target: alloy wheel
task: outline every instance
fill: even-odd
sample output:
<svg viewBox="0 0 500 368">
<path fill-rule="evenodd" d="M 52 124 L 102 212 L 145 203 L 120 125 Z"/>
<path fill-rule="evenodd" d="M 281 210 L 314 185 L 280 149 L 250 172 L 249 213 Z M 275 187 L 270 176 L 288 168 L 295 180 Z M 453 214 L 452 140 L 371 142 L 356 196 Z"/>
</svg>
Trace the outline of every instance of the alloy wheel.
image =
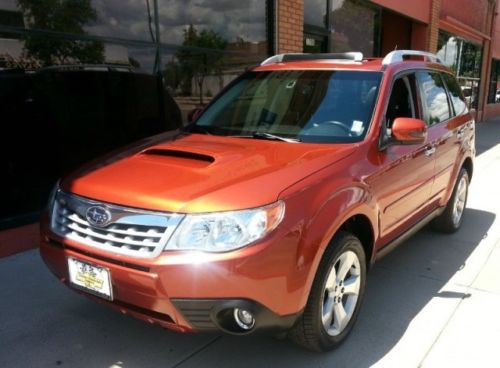
<svg viewBox="0 0 500 368">
<path fill-rule="evenodd" d="M 321 314 L 323 327 L 329 336 L 337 336 L 346 328 L 353 315 L 357 304 L 361 283 L 361 275 L 360 262 L 355 252 L 349 250 L 341 253 L 333 265 L 326 280 Z"/>
<path fill-rule="evenodd" d="M 458 226 L 462 217 L 464 211 L 467 195 L 467 182 L 466 177 L 462 176 L 458 184 L 454 201 L 452 219 L 455 226 Z"/>
</svg>

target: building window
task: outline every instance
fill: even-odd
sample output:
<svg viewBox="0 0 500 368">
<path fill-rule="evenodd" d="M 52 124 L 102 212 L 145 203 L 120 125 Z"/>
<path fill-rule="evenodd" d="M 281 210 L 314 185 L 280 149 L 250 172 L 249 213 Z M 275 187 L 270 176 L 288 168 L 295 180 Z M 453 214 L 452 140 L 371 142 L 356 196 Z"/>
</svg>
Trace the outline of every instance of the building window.
<svg viewBox="0 0 500 368">
<path fill-rule="evenodd" d="M 272 52 L 274 32 L 274 0 L 220 1 L 178 0 L 0 0 L 0 110 L 2 114 L 3 129 L 0 135 L 0 165 L 3 169 L 0 187 L 0 228 L 4 219 L 38 211 L 42 208 L 56 179 L 84 162 L 136 140 L 175 128 L 186 122 L 190 112 L 196 105 L 208 103 L 221 89 L 249 66 L 258 64 Z M 19 153 L 19 136 L 29 149 Z M 31 178 L 37 178 L 35 186 Z"/>
<path fill-rule="evenodd" d="M 500 60 L 496 59 L 492 59 L 491 72 L 488 99 L 488 103 L 492 104 L 495 103 L 500 103 Z"/>
<path fill-rule="evenodd" d="M 304 36 L 303 51 L 309 53 L 317 53 L 328 52 L 329 30 L 329 21 L 327 16 L 329 7 L 329 0 L 310 0 L 304 3 Z"/>
<path fill-rule="evenodd" d="M 380 23 L 381 7 L 367 5 L 366 2 L 356 1 L 350 0 L 346 1 L 338 0 L 333 0 L 330 9 L 331 34 L 330 51 L 336 52 L 360 51 L 366 56 L 374 56 L 379 54 Z"/>
<path fill-rule="evenodd" d="M 337 52 L 360 51 L 367 56 L 375 56 L 380 54 L 380 30 L 381 8 L 361 0 L 312 0 L 305 2 L 304 13 L 304 52 Z"/>
<path fill-rule="evenodd" d="M 478 104 L 478 98 L 481 72 L 482 52 L 482 46 L 446 32 L 439 31 L 438 50 L 437 54 L 444 63 L 453 70 L 456 76 L 467 102 L 468 106 L 477 110 Z"/>
</svg>

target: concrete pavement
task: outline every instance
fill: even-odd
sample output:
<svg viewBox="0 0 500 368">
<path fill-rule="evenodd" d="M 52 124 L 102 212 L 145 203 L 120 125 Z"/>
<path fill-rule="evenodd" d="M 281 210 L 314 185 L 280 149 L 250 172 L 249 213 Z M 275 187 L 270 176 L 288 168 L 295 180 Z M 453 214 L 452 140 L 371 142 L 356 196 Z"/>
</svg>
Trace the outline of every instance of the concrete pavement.
<svg viewBox="0 0 500 368">
<path fill-rule="evenodd" d="M 273 367 L 277 366 L 302 367 L 500 367 L 500 352 L 497 347 L 500 337 L 500 197 L 500 121 L 478 125 L 478 153 L 463 228 L 454 235 L 441 235 L 425 229 L 378 263 L 369 274 L 366 297 L 359 319 L 349 339 L 335 351 L 324 354 L 312 353 L 301 349 L 288 342 L 262 336 L 237 338 L 229 336 L 176 334 L 127 317 L 87 300 L 64 287 L 46 270 L 36 250 L 0 259 L 0 367 L 47 367 L 56 366 L 79 367 Z"/>
</svg>

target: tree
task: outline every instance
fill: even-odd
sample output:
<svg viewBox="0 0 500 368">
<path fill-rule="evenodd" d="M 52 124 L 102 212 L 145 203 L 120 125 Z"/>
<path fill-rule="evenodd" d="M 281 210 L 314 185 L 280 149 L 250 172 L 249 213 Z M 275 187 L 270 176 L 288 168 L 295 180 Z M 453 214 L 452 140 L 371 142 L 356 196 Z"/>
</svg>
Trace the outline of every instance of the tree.
<svg viewBox="0 0 500 368">
<path fill-rule="evenodd" d="M 129 65 L 134 68 L 137 69 L 139 69 L 141 66 L 141 62 L 133 57 L 128 57 Z"/>
<path fill-rule="evenodd" d="M 200 32 L 191 24 L 184 32 L 183 48 L 175 54 L 180 64 L 181 82 L 181 87 L 184 92 L 190 92 L 192 80 L 196 81 L 199 91 L 200 104 L 203 104 L 203 88 L 205 79 L 208 75 L 221 73 L 223 53 L 221 51 L 225 49 L 227 45 L 227 41 L 215 31 L 211 30 L 201 30 Z"/>
<path fill-rule="evenodd" d="M 183 81 L 182 80 L 182 73 L 180 65 L 177 61 L 171 59 L 165 66 L 163 73 L 165 84 L 173 94 L 177 91 Z"/>
<path fill-rule="evenodd" d="M 97 19 L 97 13 L 91 5 L 91 0 L 18 0 L 18 3 L 26 18 L 28 27 L 34 29 L 59 32 L 74 35 L 85 35 L 84 25 Z M 104 62 L 104 45 L 98 41 L 90 41 L 70 40 L 61 38 L 41 36 L 31 33 L 23 37 L 25 42 L 24 48 L 28 56 L 37 59 L 45 66 L 70 62 L 90 63 L 95 64 Z"/>
</svg>

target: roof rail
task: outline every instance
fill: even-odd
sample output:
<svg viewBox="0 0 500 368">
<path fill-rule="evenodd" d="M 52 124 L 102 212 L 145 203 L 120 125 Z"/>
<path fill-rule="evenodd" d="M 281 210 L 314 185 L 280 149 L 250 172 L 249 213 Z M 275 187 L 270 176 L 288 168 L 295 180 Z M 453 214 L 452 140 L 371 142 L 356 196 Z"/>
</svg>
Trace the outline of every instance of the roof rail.
<svg viewBox="0 0 500 368">
<path fill-rule="evenodd" d="M 440 58 L 436 55 L 432 53 L 423 51 L 411 50 L 396 50 L 387 54 L 382 61 L 382 65 L 389 65 L 398 62 L 404 61 L 404 56 L 421 56 L 428 59 L 433 62 L 443 64 Z"/>
<path fill-rule="evenodd" d="M 290 61 L 296 61 L 319 60 L 349 60 L 357 62 L 361 62 L 363 59 L 363 54 L 360 52 L 347 52 L 345 53 L 296 53 L 280 54 L 270 57 L 262 62 L 261 66 L 272 64 L 285 62 Z"/>
</svg>

